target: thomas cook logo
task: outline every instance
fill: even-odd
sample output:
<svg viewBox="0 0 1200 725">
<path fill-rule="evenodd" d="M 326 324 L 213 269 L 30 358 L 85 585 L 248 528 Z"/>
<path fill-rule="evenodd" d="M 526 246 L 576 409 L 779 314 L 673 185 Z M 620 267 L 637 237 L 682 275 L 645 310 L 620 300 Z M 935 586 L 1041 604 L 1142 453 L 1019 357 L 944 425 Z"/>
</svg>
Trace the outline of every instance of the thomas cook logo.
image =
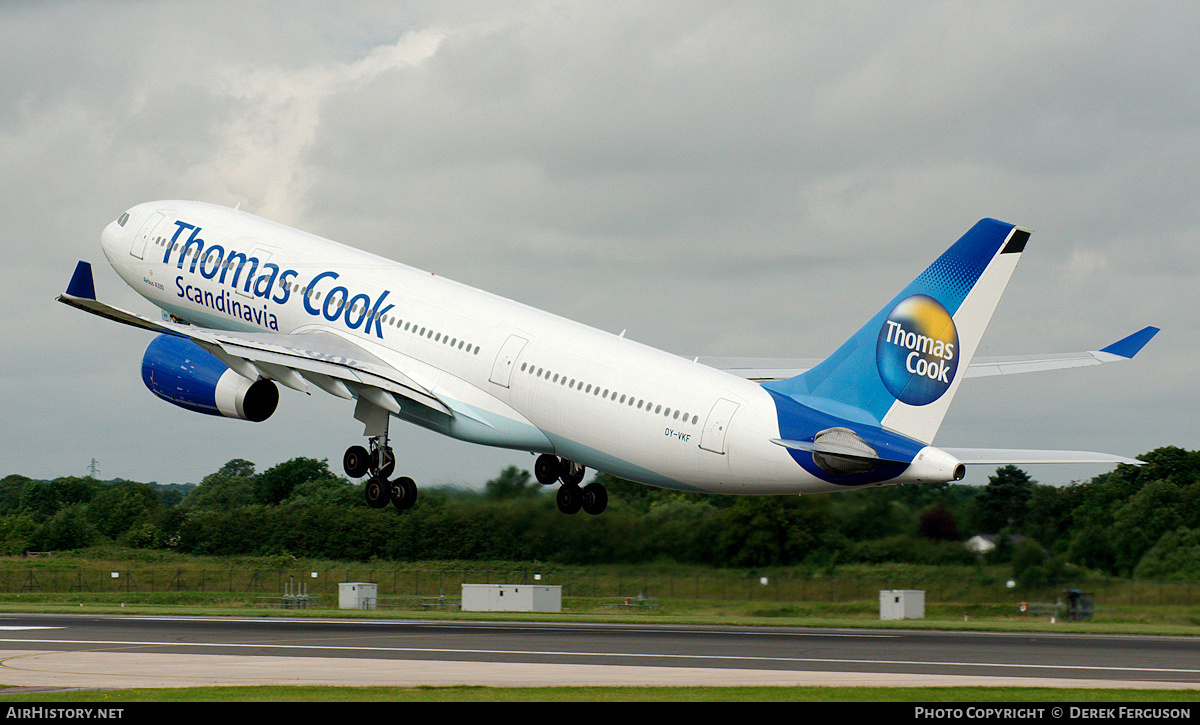
<svg viewBox="0 0 1200 725">
<path fill-rule="evenodd" d="M 958 364 L 958 336 L 953 320 L 945 308 L 933 298 L 925 295 L 913 295 L 903 300 L 893 308 L 879 331 L 876 358 L 881 379 L 889 392 L 900 401 L 913 406 L 927 405 L 941 397 L 953 382 Z"/>
</svg>

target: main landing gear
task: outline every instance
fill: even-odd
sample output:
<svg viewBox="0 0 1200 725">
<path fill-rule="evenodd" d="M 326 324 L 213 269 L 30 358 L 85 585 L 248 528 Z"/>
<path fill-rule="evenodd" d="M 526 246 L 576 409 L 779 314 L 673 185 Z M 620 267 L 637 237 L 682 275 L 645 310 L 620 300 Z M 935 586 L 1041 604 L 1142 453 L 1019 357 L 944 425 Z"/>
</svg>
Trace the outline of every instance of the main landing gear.
<svg viewBox="0 0 1200 725">
<path fill-rule="evenodd" d="M 585 467 L 577 463 L 556 457 L 550 454 L 543 454 L 535 461 L 534 472 L 535 478 L 545 486 L 561 481 L 561 485 L 557 494 L 557 505 L 560 511 L 567 514 L 577 513 L 581 509 L 590 515 L 598 515 L 606 509 L 608 498 L 606 488 L 601 484 L 596 482 L 580 487 L 585 474 Z"/>
<path fill-rule="evenodd" d="M 412 507 L 417 497 L 417 486 L 411 478 L 403 477 L 389 480 L 395 468 L 396 459 L 393 450 L 388 444 L 389 411 L 374 404 L 370 400 L 360 396 L 355 412 L 355 418 L 365 423 L 364 435 L 369 437 L 369 450 L 361 446 L 352 446 L 345 453 L 343 462 L 346 473 L 353 478 L 369 477 L 363 487 L 367 503 L 374 508 L 384 508 L 390 502 L 399 510 L 406 510 Z"/>
<path fill-rule="evenodd" d="M 353 478 L 360 478 L 369 474 L 369 478 L 364 485 L 364 491 L 367 502 L 372 508 L 384 508 L 390 502 L 399 510 L 407 510 L 414 504 L 417 496 L 417 486 L 411 478 L 401 477 L 389 481 L 389 477 L 395 469 L 395 457 L 392 449 L 387 444 L 387 436 L 374 436 L 370 440 L 370 451 L 360 446 L 352 446 L 346 451 L 343 461 L 346 474 Z"/>
</svg>

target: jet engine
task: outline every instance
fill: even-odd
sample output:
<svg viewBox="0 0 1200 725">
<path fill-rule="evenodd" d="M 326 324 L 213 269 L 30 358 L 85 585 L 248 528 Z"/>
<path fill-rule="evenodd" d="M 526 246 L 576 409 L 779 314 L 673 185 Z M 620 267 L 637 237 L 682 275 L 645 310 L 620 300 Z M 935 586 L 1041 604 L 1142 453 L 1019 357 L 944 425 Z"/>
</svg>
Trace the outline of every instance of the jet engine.
<svg viewBox="0 0 1200 725">
<path fill-rule="evenodd" d="M 268 419 L 276 409 L 279 396 L 277 386 L 269 379 L 252 381 L 233 371 L 216 357 L 188 339 L 164 334 L 152 341 L 144 354 L 142 366 L 142 378 L 148 389 L 160 398 L 183 408 L 197 412 L 259 422 Z"/>
</svg>

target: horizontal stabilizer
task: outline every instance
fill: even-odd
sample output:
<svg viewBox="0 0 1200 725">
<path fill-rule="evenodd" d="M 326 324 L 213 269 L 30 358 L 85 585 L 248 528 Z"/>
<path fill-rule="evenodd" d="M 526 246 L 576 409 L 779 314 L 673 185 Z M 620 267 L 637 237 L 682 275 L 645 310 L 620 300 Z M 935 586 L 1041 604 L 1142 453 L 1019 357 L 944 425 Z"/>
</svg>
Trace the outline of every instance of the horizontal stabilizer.
<svg viewBox="0 0 1200 725">
<path fill-rule="evenodd" d="M 1091 366 L 1132 359 L 1160 330 L 1156 327 L 1149 326 L 1100 350 L 1001 357 L 976 357 L 972 359 L 963 377 L 971 378 L 1018 374 Z M 814 359 L 728 357 L 698 357 L 698 362 L 755 382 L 767 382 L 787 379 L 798 375 L 816 366 L 821 361 Z"/>
<path fill-rule="evenodd" d="M 1130 458 L 1109 454 L 1085 451 L 1033 450 L 1009 449 L 962 448 L 943 447 L 942 450 L 956 458 L 964 464 L 973 465 L 1023 465 L 1046 464 L 1078 464 L 1089 463 L 1143 465 L 1142 461 Z"/>
</svg>

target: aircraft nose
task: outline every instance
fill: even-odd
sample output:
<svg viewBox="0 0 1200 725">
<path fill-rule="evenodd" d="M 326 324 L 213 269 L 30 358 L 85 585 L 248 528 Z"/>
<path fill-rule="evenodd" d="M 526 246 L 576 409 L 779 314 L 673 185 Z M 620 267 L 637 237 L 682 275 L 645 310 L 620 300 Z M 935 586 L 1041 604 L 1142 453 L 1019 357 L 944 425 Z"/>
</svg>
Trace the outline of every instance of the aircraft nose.
<svg viewBox="0 0 1200 725">
<path fill-rule="evenodd" d="M 109 223 L 101 233 L 100 238 L 102 249 L 107 257 L 114 258 L 122 239 L 125 239 L 125 232 L 130 222 L 130 213 L 127 211 L 117 219 Z"/>
<path fill-rule="evenodd" d="M 106 252 L 115 244 L 116 238 L 120 230 L 118 223 L 114 221 L 108 224 L 102 232 L 100 238 L 101 244 Z"/>
</svg>

